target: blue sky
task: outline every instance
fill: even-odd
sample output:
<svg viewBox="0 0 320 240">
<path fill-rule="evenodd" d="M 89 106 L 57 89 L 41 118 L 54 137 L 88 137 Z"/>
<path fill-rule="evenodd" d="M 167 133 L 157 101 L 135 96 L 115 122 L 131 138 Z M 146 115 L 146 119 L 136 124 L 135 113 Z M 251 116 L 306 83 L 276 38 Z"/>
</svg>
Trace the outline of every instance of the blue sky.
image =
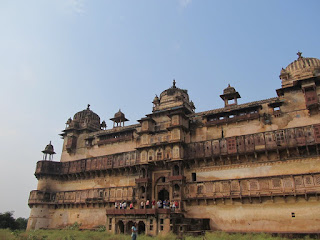
<svg viewBox="0 0 320 240">
<path fill-rule="evenodd" d="M 27 201 L 30 190 L 36 189 L 37 182 L 33 174 L 37 161 L 43 157 L 41 152 L 51 139 L 57 153 L 54 160 L 59 160 L 61 151 L 62 141 L 58 135 L 64 127 L 67 119 L 90 104 L 93 111 L 100 115 L 101 120 L 107 120 L 108 126 L 112 126 L 109 120 L 119 108 L 125 113 L 131 124 L 152 111 L 152 101 L 154 96 L 172 85 L 172 80 L 176 79 L 178 88 L 188 89 L 190 98 L 195 102 L 196 112 L 223 107 L 223 103 L 219 96 L 229 83 L 239 91 L 242 97 L 238 103 L 243 103 L 276 96 L 275 89 L 280 88 L 279 74 L 281 69 L 297 58 L 296 53 L 302 50 L 303 56 L 320 58 L 319 37 L 319 1 L 270 0 L 266 1 L 246 0 L 241 1 L 187 0 L 118 0 L 108 1 L 70 0 L 40 1 L 30 0 L 26 1 L 2 0 L 0 4 L 0 105 L 2 114 L 0 120 L 0 150 L 1 154 L 0 183 L 1 199 L 0 212 L 15 210 L 15 216 L 28 217 L 30 211 L 27 205 Z"/>
</svg>

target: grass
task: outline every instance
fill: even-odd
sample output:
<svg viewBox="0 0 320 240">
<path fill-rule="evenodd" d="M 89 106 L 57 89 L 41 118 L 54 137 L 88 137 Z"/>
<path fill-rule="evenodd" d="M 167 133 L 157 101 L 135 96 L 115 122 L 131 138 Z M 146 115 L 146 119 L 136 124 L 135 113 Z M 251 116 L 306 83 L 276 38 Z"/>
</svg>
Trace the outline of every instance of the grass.
<svg viewBox="0 0 320 240">
<path fill-rule="evenodd" d="M 98 231 L 90 231 L 68 230 L 49 230 L 23 231 L 12 231 L 8 229 L 0 229 L 0 239 L 3 240 L 129 240 L 131 239 L 130 235 L 118 235 L 110 234 L 106 232 Z M 241 234 L 239 233 L 231 234 L 223 232 L 207 232 L 205 236 L 196 237 L 188 236 L 183 237 L 186 240 L 287 240 L 288 238 L 277 237 L 273 237 L 269 234 L 259 233 L 255 233 Z M 140 240 L 176 240 L 177 236 L 173 234 L 169 234 L 165 236 L 151 237 L 143 235 L 139 235 L 137 239 Z M 310 240 L 311 238 L 307 236 L 299 239 Z"/>
</svg>

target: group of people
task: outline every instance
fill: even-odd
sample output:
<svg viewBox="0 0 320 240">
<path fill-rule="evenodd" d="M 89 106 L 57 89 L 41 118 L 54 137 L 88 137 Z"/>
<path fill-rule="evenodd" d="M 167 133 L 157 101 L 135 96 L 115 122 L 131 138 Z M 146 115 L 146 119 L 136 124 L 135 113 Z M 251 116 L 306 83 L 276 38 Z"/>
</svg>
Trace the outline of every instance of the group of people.
<svg viewBox="0 0 320 240">
<path fill-rule="evenodd" d="M 153 209 L 157 207 L 157 208 L 170 209 L 170 207 L 173 211 L 177 208 L 179 208 L 179 202 L 177 201 L 171 201 L 167 200 L 161 201 L 163 200 L 158 200 L 156 203 L 155 200 L 151 201 L 149 200 L 143 201 L 144 200 L 140 201 L 140 209 L 148 209 L 152 208 Z M 123 201 L 125 202 L 115 202 L 115 209 L 127 209 L 127 202 Z M 134 208 L 133 205 L 132 201 L 129 205 L 129 208 L 132 209 Z"/>
<path fill-rule="evenodd" d="M 175 211 L 176 208 L 179 208 L 179 202 L 177 201 L 173 201 L 165 200 L 163 201 L 159 199 L 157 202 L 157 207 L 159 208 L 170 209 L 171 207 L 172 211 Z"/>
<path fill-rule="evenodd" d="M 126 201 L 122 201 L 124 202 L 115 202 L 115 209 L 127 209 L 128 205 Z M 129 208 L 132 209 L 133 209 L 133 205 L 132 201 L 129 205 Z"/>
<path fill-rule="evenodd" d="M 172 211 L 175 211 L 176 208 L 179 208 L 179 202 L 177 201 L 173 201 L 165 200 L 163 201 L 159 199 L 156 203 L 154 199 L 153 201 L 148 200 L 144 201 L 140 201 L 140 209 L 144 209 L 144 208 L 148 209 L 151 208 L 153 209 L 157 207 L 157 208 L 170 209 L 171 207 Z M 126 201 L 122 201 L 124 202 L 115 202 L 115 209 L 127 209 L 128 205 Z M 134 209 L 134 208 L 132 201 L 129 205 L 129 209 Z"/>
</svg>

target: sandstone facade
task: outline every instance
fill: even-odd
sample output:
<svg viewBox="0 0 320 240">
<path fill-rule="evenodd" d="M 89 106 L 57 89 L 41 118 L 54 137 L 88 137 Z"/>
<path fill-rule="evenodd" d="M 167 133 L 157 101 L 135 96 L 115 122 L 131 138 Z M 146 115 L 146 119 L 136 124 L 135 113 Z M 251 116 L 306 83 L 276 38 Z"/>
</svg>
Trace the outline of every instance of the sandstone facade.
<svg viewBox="0 0 320 240">
<path fill-rule="evenodd" d="M 163 234 L 172 231 L 176 233 L 193 232 L 208 230 L 221 230 L 233 232 L 320 233 L 319 201 L 320 187 L 320 126 L 319 109 L 320 79 L 320 60 L 315 58 L 305 58 L 298 52 L 298 59 L 281 70 L 280 78 L 283 86 L 276 90 L 278 97 L 238 105 L 239 94 L 230 84 L 221 95 L 225 107 L 196 113 L 194 104 L 189 98 L 187 91 L 176 87 L 175 80 L 172 86 L 154 98 L 152 112 L 139 120 L 138 124 L 125 126 L 126 116 L 119 110 L 111 120 L 114 122 L 113 128 L 107 130 L 105 122 L 100 123 L 100 117 L 88 108 L 74 115 L 74 119 L 69 119 L 61 135 L 64 141 L 60 163 L 52 161 L 53 148 L 50 143 L 44 151 L 44 160 L 37 162 L 35 175 L 38 180 L 38 189 L 30 192 L 29 203 L 31 211 L 27 229 L 52 228 L 62 228 L 77 222 L 84 228 L 92 229 L 102 225 L 106 226 L 107 231 L 119 233 L 130 232 L 133 221 L 137 223 L 139 233 L 152 235 Z M 169 208 L 158 205 L 159 200 L 169 200 Z M 119 205 L 124 202 L 128 205 L 125 209 Z M 148 199 L 150 204 L 146 206 Z"/>
</svg>

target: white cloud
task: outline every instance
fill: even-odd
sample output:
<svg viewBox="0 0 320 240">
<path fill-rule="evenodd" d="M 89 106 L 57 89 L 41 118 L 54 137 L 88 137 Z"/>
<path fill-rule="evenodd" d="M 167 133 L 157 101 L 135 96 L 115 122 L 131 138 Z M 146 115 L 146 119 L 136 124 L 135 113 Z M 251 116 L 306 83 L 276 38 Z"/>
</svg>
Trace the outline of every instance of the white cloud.
<svg viewBox="0 0 320 240">
<path fill-rule="evenodd" d="M 71 11 L 76 13 L 79 14 L 83 14 L 85 13 L 84 6 L 84 0 L 67 0 L 67 7 L 72 10 Z"/>
<path fill-rule="evenodd" d="M 190 3 L 191 5 L 192 0 L 179 0 L 179 3 L 181 7 L 186 8 Z"/>
</svg>

